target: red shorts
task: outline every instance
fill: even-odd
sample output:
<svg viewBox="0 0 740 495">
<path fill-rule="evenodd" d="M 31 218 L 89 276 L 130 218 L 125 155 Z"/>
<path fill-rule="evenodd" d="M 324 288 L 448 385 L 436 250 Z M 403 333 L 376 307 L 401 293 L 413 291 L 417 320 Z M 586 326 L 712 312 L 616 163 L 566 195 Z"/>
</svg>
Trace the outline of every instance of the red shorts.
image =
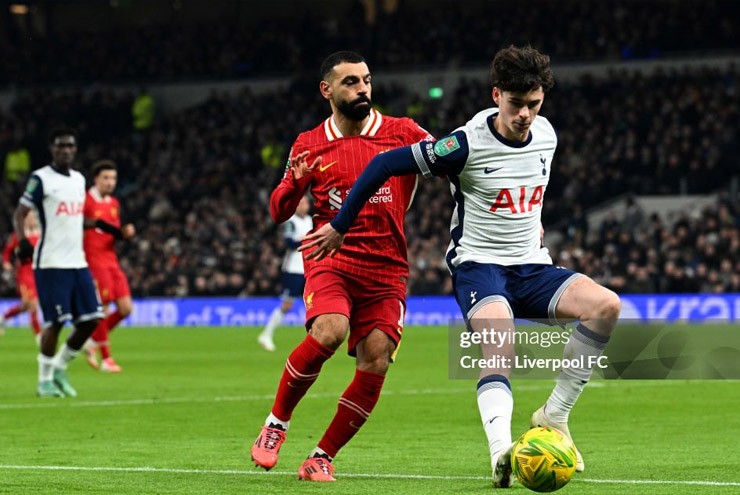
<svg viewBox="0 0 740 495">
<path fill-rule="evenodd" d="M 355 350 L 357 343 L 369 334 L 372 330 L 377 328 L 387 334 L 395 343 L 397 348 L 401 338 L 405 308 L 405 285 L 391 286 L 378 283 L 370 279 L 348 274 L 332 268 L 316 267 L 306 275 L 306 283 L 304 291 L 304 301 L 306 308 L 306 327 L 309 328 L 314 319 L 319 315 L 332 313 L 345 315 L 349 320 L 350 330 L 348 346 L 348 355 L 356 356 Z"/>
<path fill-rule="evenodd" d="M 17 268 L 16 277 L 16 285 L 18 293 L 23 301 L 32 300 L 38 298 L 33 270 L 32 266 L 30 265 L 22 265 Z"/>
<path fill-rule="evenodd" d="M 121 298 L 130 296 L 130 287 L 126 276 L 118 265 L 107 265 L 105 266 L 90 266 L 90 270 L 100 296 L 101 301 L 104 305 Z"/>
</svg>

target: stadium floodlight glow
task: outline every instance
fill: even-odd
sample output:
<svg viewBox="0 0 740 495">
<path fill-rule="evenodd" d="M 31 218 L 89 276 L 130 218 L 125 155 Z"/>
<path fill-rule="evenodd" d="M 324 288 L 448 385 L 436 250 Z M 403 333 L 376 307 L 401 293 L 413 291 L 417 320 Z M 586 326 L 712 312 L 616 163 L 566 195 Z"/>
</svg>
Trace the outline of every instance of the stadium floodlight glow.
<svg viewBox="0 0 740 495">
<path fill-rule="evenodd" d="M 29 9 L 28 5 L 24 4 L 11 4 L 9 8 L 9 9 L 12 14 L 19 15 L 27 15 L 29 11 Z"/>
<path fill-rule="evenodd" d="M 439 99 L 443 97 L 444 92 L 443 88 L 439 87 L 432 87 L 428 89 L 428 96 L 432 99 Z"/>
</svg>

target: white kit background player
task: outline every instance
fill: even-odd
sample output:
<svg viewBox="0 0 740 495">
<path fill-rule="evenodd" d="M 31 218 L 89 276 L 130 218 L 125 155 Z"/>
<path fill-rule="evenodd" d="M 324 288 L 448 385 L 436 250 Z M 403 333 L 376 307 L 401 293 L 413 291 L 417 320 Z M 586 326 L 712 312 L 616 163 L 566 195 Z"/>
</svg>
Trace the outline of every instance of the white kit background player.
<svg viewBox="0 0 740 495">
<path fill-rule="evenodd" d="M 271 314 L 267 324 L 258 337 L 259 344 L 268 351 L 275 351 L 275 346 L 273 338 L 276 327 L 280 324 L 286 313 L 291 310 L 297 298 L 302 298 L 305 284 L 303 259 L 301 254 L 297 249 L 300 245 L 303 238 L 313 227 L 313 222 L 310 213 L 311 204 L 308 196 L 304 196 L 300 201 L 296 209 L 296 213 L 281 225 L 287 250 L 283 260 L 282 269 L 282 281 L 283 291 L 281 295 L 281 305 L 275 308 Z"/>
<path fill-rule="evenodd" d="M 83 228 L 95 227 L 115 232 L 115 227 L 103 221 L 83 218 L 83 210 L 86 191 L 84 178 L 81 173 L 71 168 L 77 152 L 77 140 L 75 132 L 70 129 L 57 129 L 50 135 L 51 164 L 36 170 L 31 176 L 14 214 L 14 228 L 19 240 L 18 259 L 34 258 L 32 264 L 40 303 L 45 323 L 41 338 L 38 360 L 38 381 L 37 394 L 41 397 L 73 397 L 78 395 L 67 378 L 67 365 L 76 356 L 103 316 L 103 312 L 87 264 L 83 247 Z M 34 249 L 26 238 L 23 227 L 25 218 L 35 207 L 41 227 L 41 236 Z M 56 352 L 60 331 L 69 320 L 75 327 L 60 350 Z"/>
</svg>

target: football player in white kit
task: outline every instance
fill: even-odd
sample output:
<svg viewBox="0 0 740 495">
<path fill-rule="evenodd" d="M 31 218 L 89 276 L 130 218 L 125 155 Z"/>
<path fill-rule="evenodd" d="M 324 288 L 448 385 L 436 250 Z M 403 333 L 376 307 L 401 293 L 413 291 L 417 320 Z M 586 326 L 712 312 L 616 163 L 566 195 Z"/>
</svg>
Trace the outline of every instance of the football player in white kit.
<svg viewBox="0 0 740 495">
<path fill-rule="evenodd" d="M 465 125 L 434 143 L 423 142 L 377 155 L 356 182 L 337 216 L 328 224 L 309 236 L 301 249 L 317 248 L 308 255 L 319 259 L 336 251 L 364 203 L 390 176 L 413 174 L 448 176 L 456 206 L 451 223 L 451 240 L 446 258 L 452 276 L 455 295 L 470 332 L 481 333 L 495 323 L 495 330 L 511 335 L 515 318 L 539 319 L 557 325 L 572 321 L 580 322 L 563 349 L 565 358 L 584 357 L 583 363 L 594 363 L 602 353 L 616 324 L 621 306 L 618 296 L 586 276 L 552 264 L 548 251 L 540 243 L 540 224 L 542 205 L 557 141 L 554 129 L 546 118 L 538 115 L 548 91 L 554 84 L 549 57 L 530 47 L 511 47 L 498 51 L 491 65 L 492 98 L 496 106 L 479 112 Z M 503 364 L 498 368 L 483 368 L 477 388 L 479 410 L 490 448 L 494 487 L 510 487 L 513 481 L 510 462 L 513 397 L 509 380 L 512 368 Z M 531 417 L 531 426 L 551 426 L 570 436 L 568 421 L 569 413 L 592 374 L 592 365 L 562 369 L 550 397 Z M 515 356 L 514 339 L 502 339 L 507 344 L 500 347 L 501 342 L 481 344 L 483 358 L 503 357 L 509 360 L 491 360 L 498 363 L 512 363 Z M 578 452 L 577 471 L 584 471 L 583 458 Z"/>
<path fill-rule="evenodd" d="M 284 316 L 293 306 L 296 298 L 302 298 L 305 282 L 303 260 L 302 255 L 297 249 L 300 245 L 303 238 L 313 227 L 312 218 L 309 214 L 311 204 L 307 195 L 300 200 L 295 212 L 281 227 L 284 235 L 287 251 L 284 257 L 282 268 L 282 281 L 283 291 L 281 295 L 281 305 L 275 308 L 271 314 L 268 323 L 258 337 L 258 343 L 265 349 L 269 351 L 275 351 L 273 337 L 275 329 L 281 322 Z"/>
<path fill-rule="evenodd" d="M 83 174 L 71 168 L 77 151 L 76 135 L 71 129 L 58 129 L 51 134 L 50 145 L 53 162 L 33 172 L 14 214 L 14 228 L 19 239 L 18 258 L 23 259 L 33 258 L 32 264 L 41 308 L 45 320 L 38 358 L 39 371 L 37 394 L 41 397 L 73 397 L 78 395 L 67 379 L 67 365 L 77 354 L 104 314 L 83 252 L 83 227 L 89 223 L 102 228 L 116 228 L 110 225 L 97 225 L 94 220 L 84 220 L 83 213 L 86 189 Z M 23 226 L 26 217 L 33 208 L 37 209 L 42 235 L 34 248 L 26 238 Z M 56 351 L 60 331 L 68 320 L 73 322 L 74 329 L 60 350 Z"/>
</svg>

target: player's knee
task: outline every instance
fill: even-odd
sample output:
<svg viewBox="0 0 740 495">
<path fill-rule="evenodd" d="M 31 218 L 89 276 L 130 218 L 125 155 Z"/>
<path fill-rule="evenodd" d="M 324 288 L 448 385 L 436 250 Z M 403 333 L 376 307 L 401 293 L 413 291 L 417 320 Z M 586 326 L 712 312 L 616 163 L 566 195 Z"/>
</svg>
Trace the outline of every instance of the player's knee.
<svg viewBox="0 0 740 495">
<path fill-rule="evenodd" d="M 598 306 L 598 313 L 597 317 L 601 319 L 615 321 L 618 319 L 621 309 L 621 301 L 617 295 L 610 290 L 606 290 L 604 296 L 602 297 Z"/>
<path fill-rule="evenodd" d="M 385 374 L 389 367 L 393 353 L 396 348 L 396 343 L 380 330 L 375 330 L 357 344 L 357 368 L 363 371 L 368 371 L 380 374 Z"/>
<path fill-rule="evenodd" d="M 346 317 L 342 315 L 321 315 L 313 321 L 309 330 L 309 334 L 325 346 L 335 350 L 343 343 L 346 338 L 348 327 L 348 321 Z"/>
<path fill-rule="evenodd" d="M 133 308 L 132 303 L 130 300 L 123 299 L 123 300 L 116 301 L 116 308 L 119 314 L 124 318 L 129 317 L 132 312 Z"/>
<path fill-rule="evenodd" d="M 390 364 L 393 351 L 395 347 L 391 346 L 380 346 L 373 349 L 369 349 L 360 357 L 358 353 L 357 368 L 363 371 L 367 371 L 380 374 L 386 374 Z"/>
</svg>

